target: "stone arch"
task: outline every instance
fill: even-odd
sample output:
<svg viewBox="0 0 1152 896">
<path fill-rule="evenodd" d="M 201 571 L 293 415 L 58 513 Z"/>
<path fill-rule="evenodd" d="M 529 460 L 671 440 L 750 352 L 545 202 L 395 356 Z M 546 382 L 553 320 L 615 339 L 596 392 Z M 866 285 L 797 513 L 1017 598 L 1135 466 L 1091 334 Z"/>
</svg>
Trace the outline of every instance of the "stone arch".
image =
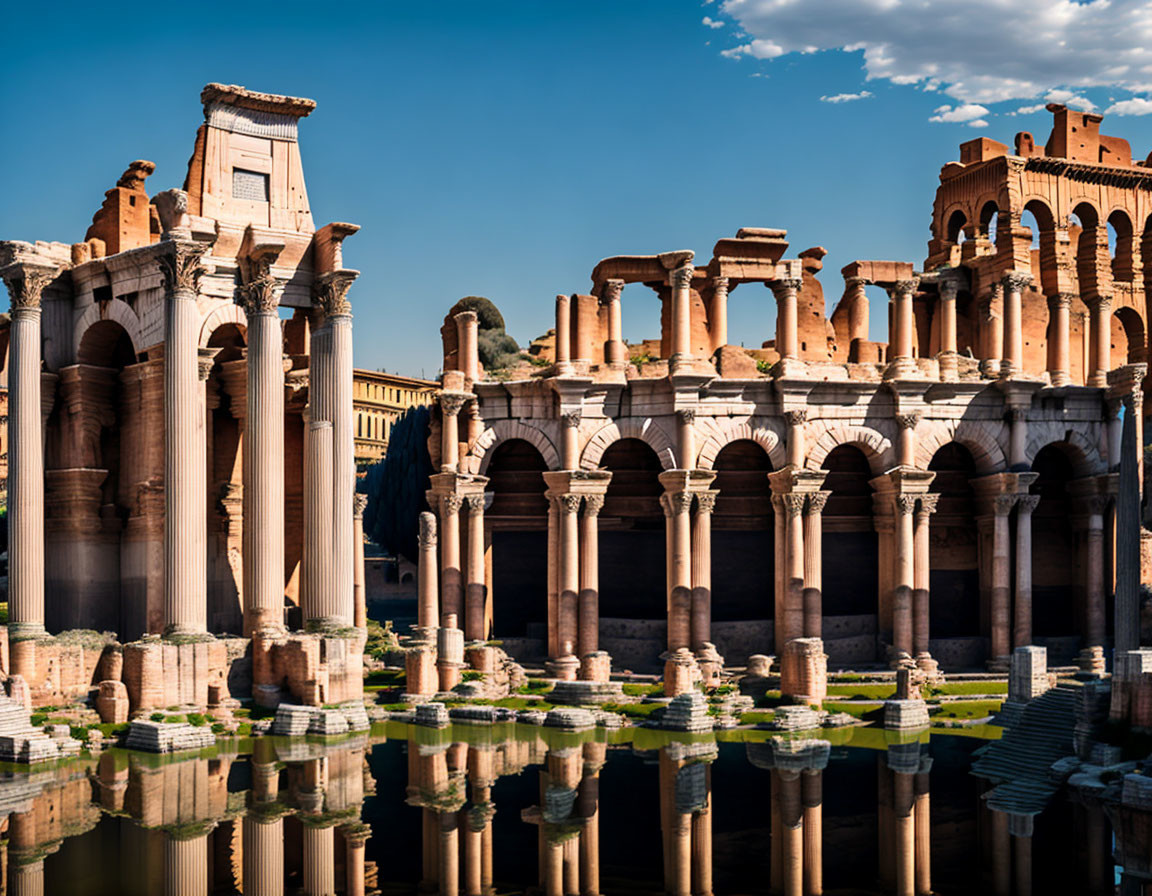
<svg viewBox="0 0 1152 896">
<path fill-rule="evenodd" d="M 90 327 L 99 322 L 106 320 L 116 322 L 125 330 L 132 342 L 134 352 L 138 355 L 143 350 L 141 336 L 141 326 L 139 318 L 129 305 L 121 299 L 114 299 L 107 302 L 94 303 L 87 308 L 76 321 L 73 328 L 73 359 L 78 357 L 83 339 Z"/>
<path fill-rule="evenodd" d="M 1058 445 L 1067 452 L 1072 461 L 1076 476 L 1081 477 L 1100 474 L 1106 471 L 1107 465 L 1102 457 L 1096 440 L 1084 431 L 1088 426 L 1080 423 L 1078 428 L 1070 428 L 1058 421 L 1029 424 L 1029 436 L 1025 451 L 1025 460 L 1030 468 L 1037 455 L 1045 447 L 1052 444 Z"/>
<path fill-rule="evenodd" d="M 740 420 L 729 418 L 712 419 L 711 430 L 698 453 L 697 460 L 697 468 L 711 470 L 719 453 L 727 445 L 738 440 L 750 440 L 761 446 L 769 457 L 774 469 L 781 469 L 786 463 L 786 452 L 782 435 L 776 430 L 771 421 L 765 418 L 750 418 L 746 420 Z"/>
<path fill-rule="evenodd" d="M 806 464 L 808 469 L 819 470 L 827 456 L 833 449 L 841 445 L 854 445 L 864 453 L 874 474 L 878 475 L 895 465 L 892 440 L 876 429 L 865 425 L 833 420 L 829 421 L 819 421 L 807 432 L 809 449 Z M 818 431 L 822 425 L 823 431 Z"/>
<path fill-rule="evenodd" d="M 200 332 L 198 345 L 202 348 L 208 347 L 213 332 L 219 327 L 229 323 L 234 324 L 246 333 L 247 321 L 245 313 L 239 306 L 230 303 L 218 307 L 207 315 L 202 323 Z"/>
<path fill-rule="evenodd" d="M 953 243 L 960 243 L 962 237 L 967 237 L 966 229 L 969 221 L 968 215 L 963 207 L 956 205 L 946 211 L 944 216 L 945 226 L 944 236 L 947 241 Z"/>
<path fill-rule="evenodd" d="M 950 442 L 955 442 L 964 446 L 971 454 L 979 473 L 986 475 L 1007 469 L 1006 457 L 999 440 L 1005 429 L 1002 421 L 939 420 L 922 422 L 917 432 L 916 468 L 926 469 L 939 449 Z"/>
<path fill-rule="evenodd" d="M 664 470 L 676 469 L 674 442 L 652 418 L 639 418 L 629 417 L 609 422 L 595 432 L 587 442 L 581 455 L 580 464 L 582 469 L 597 469 L 605 450 L 613 443 L 621 439 L 632 438 L 641 440 L 648 444 L 656 453 Z"/>
<path fill-rule="evenodd" d="M 549 470 L 558 470 L 560 466 L 560 457 L 557 449 L 547 435 L 539 429 L 517 420 L 506 419 L 497 421 L 481 433 L 470 447 L 466 460 L 467 465 L 474 474 L 483 475 L 491 460 L 494 448 L 502 442 L 512 439 L 520 439 L 533 445 L 541 454 Z"/>
</svg>

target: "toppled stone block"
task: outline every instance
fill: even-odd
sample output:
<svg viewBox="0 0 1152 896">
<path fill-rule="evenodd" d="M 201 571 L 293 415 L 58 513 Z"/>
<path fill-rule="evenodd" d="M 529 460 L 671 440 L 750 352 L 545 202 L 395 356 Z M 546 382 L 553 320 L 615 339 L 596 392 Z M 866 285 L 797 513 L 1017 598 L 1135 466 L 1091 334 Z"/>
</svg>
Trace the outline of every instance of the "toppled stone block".
<svg viewBox="0 0 1152 896">
<path fill-rule="evenodd" d="M 549 703 L 576 706 L 587 705 L 597 705 L 609 702 L 619 702 L 623 697 L 622 687 L 619 682 L 584 680 L 558 680 L 548 696 Z"/>
<path fill-rule="evenodd" d="M 444 704 L 436 702 L 429 702 L 416 706 L 414 724 L 426 727 L 439 728 L 447 727 L 450 723 L 448 711 Z"/>
<path fill-rule="evenodd" d="M 668 705 L 660 721 L 660 727 L 669 730 L 696 732 L 712 731 L 713 727 L 713 719 L 708 713 L 708 704 L 703 694 L 697 691 L 690 691 L 675 696 Z"/>
<path fill-rule="evenodd" d="M 121 681 L 107 680 L 99 682 L 96 700 L 96 710 L 102 723 L 121 724 L 128 722 L 129 708 L 129 699 L 127 689 Z"/>
<path fill-rule="evenodd" d="M 1031 646 L 1021 646 L 1014 649 L 1011 659 L 1008 700 L 1011 702 L 1026 703 L 1046 692 L 1049 688 L 1047 669 L 1047 651 L 1045 647 Z"/>
<path fill-rule="evenodd" d="M 478 723 L 493 723 L 509 721 L 514 721 L 516 717 L 515 711 L 507 708 L 483 705 L 465 705 L 451 708 L 448 713 L 452 722 Z"/>
<path fill-rule="evenodd" d="M 778 730 L 785 730 L 792 731 L 813 729 L 820 727 L 820 713 L 808 706 L 781 706 L 776 709 L 773 720 L 769 727 Z"/>
<path fill-rule="evenodd" d="M 929 727 L 930 722 L 925 701 L 916 699 L 890 700 L 884 702 L 884 725 L 885 729 L 906 730 L 914 730 Z"/>
<path fill-rule="evenodd" d="M 557 728 L 568 731 L 582 731 L 596 728 L 596 719 L 588 710 L 568 707 L 559 707 L 551 710 L 547 713 L 543 724 L 547 727 Z"/>
<path fill-rule="evenodd" d="M 156 722 L 148 720 L 133 720 L 124 743 L 125 748 L 157 753 L 167 753 L 202 749 L 215 744 L 215 736 L 209 728 L 193 726 L 184 722 Z"/>
<path fill-rule="evenodd" d="M 349 731 L 348 721 L 342 711 L 335 709 L 316 709 L 311 712 L 310 721 L 306 733 L 327 736 L 333 736 L 345 734 Z"/>
<path fill-rule="evenodd" d="M 308 733 L 312 723 L 313 707 L 281 703 L 277 708 L 276 716 L 271 727 L 272 734 L 280 736 L 302 736 Z"/>
</svg>

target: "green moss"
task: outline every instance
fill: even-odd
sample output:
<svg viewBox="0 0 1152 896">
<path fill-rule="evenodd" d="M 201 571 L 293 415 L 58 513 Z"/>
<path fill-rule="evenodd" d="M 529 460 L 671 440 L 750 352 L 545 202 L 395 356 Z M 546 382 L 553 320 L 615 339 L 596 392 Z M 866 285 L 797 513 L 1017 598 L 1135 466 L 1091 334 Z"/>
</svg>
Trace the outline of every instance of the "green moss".
<svg viewBox="0 0 1152 896">
<path fill-rule="evenodd" d="M 489 705 L 510 709 L 523 710 L 534 710 L 547 711 L 553 708 L 554 705 L 542 700 L 535 700 L 524 697 L 507 697 L 492 701 Z"/>
<path fill-rule="evenodd" d="M 106 738 L 110 738 L 117 737 L 126 732 L 130 726 L 128 723 L 102 723 L 92 727 L 99 729 Z"/>
<path fill-rule="evenodd" d="M 663 684 L 625 683 L 622 686 L 622 691 L 627 696 L 640 697 L 663 694 Z"/>
<path fill-rule="evenodd" d="M 629 718 L 640 719 L 648 719 L 664 709 L 666 704 L 655 702 L 649 703 L 605 703 L 602 708 L 607 711 L 624 715 Z"/>
<path fill-rule="evenodd" d="M 758 724 L 770 722 L 774 719 L 775 714 L 774 711 L 753 710 L 743 713 L 740 718 L 740 724 Z"/>
<path fill-rule="evenodd" d="M 555 685 L 550 681 L 543 679 L 532 679 L 530 678 L 527 683 L 518 689 L 518 693 L 523 694 L 545 694 L 551 692 Z"/>
<path fill-rule="evenodd" d="M 848 703 L 836 701 L 831 701 L 823 704 L 823 709 L 830 712 L 842 712 L 858 718 L 872 718 L 874 713 L 879 713 L 883 711 L 883 704 L 870 702 L 866 703 Z"/>
</svg>

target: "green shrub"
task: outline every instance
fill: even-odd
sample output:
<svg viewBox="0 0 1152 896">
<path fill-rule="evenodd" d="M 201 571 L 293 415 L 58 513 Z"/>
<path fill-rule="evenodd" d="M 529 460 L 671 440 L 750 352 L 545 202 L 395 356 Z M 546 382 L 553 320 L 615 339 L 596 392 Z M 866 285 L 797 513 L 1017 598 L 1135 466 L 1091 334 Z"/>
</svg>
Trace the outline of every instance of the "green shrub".
<svg viewBox="0 0 1152 896">
<path fill-rule="evenodd" d="M 165 714 L 161 712 L 153 712 L 149 717 L 151 721 L 157 722 L 161 722 L 165 720 Z"/>
<path fill-rule="evenodd" d="M 207 719 L 205 715 L 197 712 L 189 712 L 186 718 L 188 723 L 197 727 L 202 727 L 207 724 Z"/>
</svg>

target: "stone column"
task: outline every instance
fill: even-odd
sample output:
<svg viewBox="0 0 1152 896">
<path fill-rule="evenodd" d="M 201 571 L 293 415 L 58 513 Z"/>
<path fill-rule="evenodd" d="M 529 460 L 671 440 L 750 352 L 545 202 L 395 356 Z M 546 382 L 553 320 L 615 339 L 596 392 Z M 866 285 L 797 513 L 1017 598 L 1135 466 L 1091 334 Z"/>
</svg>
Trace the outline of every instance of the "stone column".
<svg viewBox="0 0 1152 896">
<path fill-rule="evenodd" d="M 1013 638 L 1013 647 L 1020 647 L 1032 644 L 1032 620 L 1033 616 L 1032 599 L 1032 513 L 1040 501 L 1039 495 L 1021 495 L 1017 497 L 1016 534 L 1016 585 Z"/>
<path fill-rule="evenodd" d="M 957 327 L 957 300 L 958 284 L 954 279 L 946 278 L 940 280 L 939 287 L 940 341 L 940 349 L 937 357 L 942 381 L 955 382 L 958 378 Z"/>
<path fill-rule="evenodd" d="M 1052 386 L 1064 386 L 1070 384 L 1070 310 L 1073 294 L 1061 292 L 1048 297 L 1050 318 L 1049 339 L 1051 340 L 1049 373 Z"/>
<path fill-rule="evenodd" d="M 781 769 L 778 773 L 780 785 L 780 805 L 782 868 L 782 893 L 786 896 L 802 896 L 804 831 L 802 805 L 800 772 L 794 769 Z"/>
<path fill-rule="evenodd" d="M 604 502 L 604 495 L 591 494 L 584 496 L 584 512 L 580 522 L 579 565 L 580 587 L 579 593 L 577 655 L 582 658 L 598 650 L 599 612 L 598 591 L 599 583 L 598 540 L 598 516 Z"/>
<path fill-rule="evenodd" d="M 797 294 L 802 282 L 798 279 L 771 280 L 766 284 L 773 292 L 777 305 L 777 317 L 775 347 L 782 361 L 799 360 L 798 319 Z"/>
<path fill-rule="evenodd" d="M 895 519 L 895 565 L 893 607 L 893 646 L 898 651 L 912 655 L 914 649 L 913 636 L 914 540 L 914 525 L 913 516 L 917 501 L 916 495 L 897 495 L 894 502 Z"/>
<path fill-rule="evenodd" d="M 925 494 L 920 497 L 915 515 L 914 534 L 913 631 L 913 654 L 919 663 L 930 659 L 929 650 L 930 627 L 930 516 L 937 509 L 939 494 Z"/>
<path fill-rule="evenodd" d="M 688 471 L 696 468 L 696 450 L 694 421 L 696 413 L 694 409 L 683 409 L 676 412 L 677 420 L 678 451 L 680 468 Z"/>
<path fill-rule="evenodd" d="M 712 280 L 713 289 L 709 315 L 713 353 L 717 350 L 728 343 L 728 329 L 727 306 L 729 290 L 729 279 L 725 277 L 717 277 Z"/>
<path fill-rule="evenodd" d="M 802 516 L 807 497 L 801 493 L 790 493 L 782 496 L 785 510 L 786 524 L 784 571 L 785 594 L 783 618 L 776 621 L 783 626 L 785 643 L 795 638 L 802 637 L 804 632 L 804 576 L 805 564 L 804 541 L 804 523 Z"/>
<path fill-rule="evenodd" d="M 772 596 L 773 606 L 774 647 L 777 656 L 782 657 L 784 653 L 785 637 L 784 612 L 786 592 L 785 568 L 787 517 L 782 495 L 772 494 L 771 499 L 774 515 L 774 576 Z"/>
<path fill-rule="evenodd" d="M 438 853 L 440 862 L 439 873 L 440 896 L 456 896 L 459 892 L 459 817 L 457 813 L 445 811 L 436 813 L 439 821 L 439 838 Z"/>
<path fill-rule="evenodd" d="M 1090 387 L 1107 388 L 1107 372 L 1110 367 L 1111 308 L 1112 296 L 1085 297 L 1085 301 L 1089 308 L 1090 350 L 1089 354 L 1090 362 L 1085 384 Z"/>
<path fill-rule="evenodd" d="M 437 529 L 435 515 L 429 512 L 422 512 L 419 518 L 418 542 L 419 546 L 418 565 L 418 587 L 417 626 L 427 633 L 439 626 L 439 596 L 437 566 Z"/>
<path fill-rule="evenodd" d="M 459 465 L 459 413 L 465 404 L 466 396 L 462 393 L 442 392 L 440 398 L 442 431 L 441 436 L 441 472 L 457 472 Z"/>
<path fill-rule="evenodd" d="M 916 450 L 916 428 L 921 418 L 920 412 L 911 412 L 913 413 L 897 414 L 895 418 L 899 427 L 898 448 L 898 465 L 909 467 L 915 466 Z"/>
<path fill-rule="evenodd" d="M 1031 283 L 1031 275 L 1019 272 L 1009 272 L 1002 277 L 1002 283 L 1004 307 L 1003 346 L 1003 356 L 1001 360 L 1000 377 L 1019 376 L 1023 371 L 1023 360 L 1022 307 L 1021 294 L 1023 289 Z"/>
<path fill-rule="evenodd" d="M 207 845 L 208 831 L 191 837 L 177 837 L 169 833 L 164 834 L 164 896 L 199 896 L 208 892 L 208 852 Z"/>
<path fill-rule="evenodd" d="M 366 843 L 371 835 L 371 830 L 365 825 L 356 825 L 341 829 L 345 845 L 345 896 L 365 896 L 365 857 Z"/>
<path fill-rule="evenodd" d="M 307 573 L 302 610 L 306 629 L 313 630 L 338 627 L 339 612 L 333 585 L 332 565 L 333 561 L 332 544 L 332 425 L 328 421 L 309 419 L 305 442 L 305 493 L 304 498 L 306 575 Z"/>
<path fill-rule="evenodd" d="M 471 386 L 479 377 L 478 338 L 478 315 L 472 311 L 463 311 L 456 314 L 454 318 L 457 330 L 457 367 L 463 373 L 467 385 Z"/>
<path fill-rule="evenodd" d="M 1008 663 L 1010 636 L 1010 534 L 1008 516 L 1017 499 L 1017 495 L 996 495 L 993 500 L 994 519 L 992 569 L 990 652 L 990 661 L 999 664 Z"/>
<path fill-rule="evenodd" d="M 694 273 L 694 267 L 692 263 L 693 253 L 682 253 L 688 257 L 682 259 L 680 264 L 669 271 L 669 285 L 672 291 L 672 337 L 671 342 L 672 352 L 669 360 L 691 357 L 691 284 Z"/>
<path fill-rule="evenodd" d="M 243 441 L 244 561 L 244 634 L 249 637 L 254 631 L 283 629 L 284 617 L 284 372 L 282 335 L 278 311 L 281 288 L 269 269 L 274 258 L 263 257 L 256 261 L 254 275 L 240 290 L 237 302 L 246 312 L 248 344 L 246 370 L 246 429 Z"/>
<path fill-rule="evenodd" d="M 565 412 L 561 414 L 561 463 L 564 470 L 579 470 L 579 427 L 582 415 L 580 410 Z"/>
<path fill-rule="evenodd" d="M 915 896 L 915 823 L 913 805 L 913 775 L 897 772 L 893 776 L 896 887 L 894 892 L 899 896 Z"/>
<path fill-rule="evenodd" d="M 704 806 L 692 816 L 692 863 L 693 867 L 692 892 L 698 896 L 712 896 L 713 888 L 712 853 L 712 822 L 713 796 L 711 784 L 711 767 L 707 766 L 705 770 L 706 801 Z"/>
<path fill-rule="evenodd" d="M 916 367 L 913 352 L 913 336 L 914 324 L 913 297 L 918 283 L 915 279 L 895 281 L 888 289 L 893 304 L 892 331 L 889 349 L 889 362 L 886 374 L 889 378 L 906 376 L 915 371 Z"/>
<path fill-rule="evenodd" d="M 44 545 L 44 472 L 41 409 L 41 301 L 43 290 L 57 273 L 55 268 L 41 265 L 16 264 L 3 268 L 2 274 L 11 298 L 11 316 L 9 349 L 8 484 L 9 578 L 9 640 L 37 636 L 45 632 L 44 584 L 45 578 Z M 14 665 L 12 671 L 30 678 L 34 670 Z"/>
<path fill-rule="evenodd" d="M 783 846 L 781 800 L 782 783 L 780 779 L 780 773 L 778 769 L 772 768 L 769 773 L 770 777 L 770 806 L 769 811 L 770 833 L 770 848 L 769 881 L 771 892 L 778 893 L 783 885 Z"/>
<path fill-rule="evenodd" d="M 262 818 L 250 812 L 242 821 L 242 852 L 244 896 L 282 896 L 285 890 L 284 881 L 284 842 L 283 821 L 281 817 Z"/>
<path fill-rule="evenodd" d="M 334 827 L 321 827 L 305 823 L 302 826 L 302 879 L 304 893 L 308 896 L 335 896 Z"/>
<path fill-rule="evenodd" d="M 931 847 L 932 843 L 930 813 L 930 780 L 931 758 L 921 756 L 920 771 L 914 775 L 915 880 L 915 891 L 918 896 L 928 896 L 932 893 L 931 880 Z"/>
<path fill-rule="evenodd" d="M 664 494 L 663 499 L 666 503 L 666 522 L 669 528 L 669 543 L 671 550 L 668 567 L 668 602 L 667 645 L 669 652 L 681 648 L 690 648 L 691 632 L 691 522 L 690 511 L 693 496 L 691 492 L 678 491 Z"/>
<path fill-rule="evenodd" d="M 1107 500 L 1104 496 L 1096 496 L 1087 499 L 1087 510 L 1088 514 L 1086 539 L 1087 562 L 1086 567 L 1086 647 L 1103 647 L 1106 639 L 1106 614 L 1104 588 L 1103 523 Z"/>
<path fill-rule="evenodd" d="M 822 783 L 823 771 L 819 769 L 805 769 L 802 774 L 801 783 L 803 811 L 803 871 L 805 896 L 823 896 L 822 830 Z"/>
<path fill-rule="evenodd" d="M 798 471 L 804 469 L 806 458 L 805 426 L 807 418 L 807 410 L 803 409 L 786 410 L 783 415 L 788 426 L 786 450 L 786 463 Z"/>
<path fill-rule="evenodd" d="M 571 360 L 571 315 L 570 300 L 567 295 L 556 295 L 556 302 L 554 363 L 556 375 L 571 375 L 573 371 Z"/>
<path fill-rule="evenodd" d="M 357 492 L 353 498 L 354 579 L 353 624 L 356 628 L 365 629 L 367 621 L 363 515 L 367 502 L 367 495 Z"/>
<path fill-rule="evenodd" d="M 441 524 L 440 528 L 441 544 L 441 615 L 450 614 L 460 617 L 464 609 L 460 549 L 460 510 L 463 504 L 463 498 L 455 494 L 446 494 L 441 497 Z"/>
<path fill-rule="evenodd" d="M 803 637 L 822 638 L 822 512 L 831 491 L 818 491 L 808 495 L 805 510 L 803 539 L 804 543 L 804 575 L 803 608 L 804 618 Z"/>
<path fill-rule="evenodd" d="M 615 366 L 624 366 L 627 362 L 627 352 L 622 336 L 622 319 L 621 296 L 624 283 L 623 279 L 608 279 L 603 285 L 600 301 L 608 307 L 608 339 L 604 345 L 606 363 Z"/>
<path fill-rule="evenodd" d="M 995 810 L 989 810 L 991 815 L 992 865 L 993 893 L 997 896 L 1011 896 L 1011 863 L 1011 848 L 1008 827 L 1008 818 L 1006 813 Z"/>
<path fill-rule="evenodd" d="M 1011 469 L 1017 469 L 1028 468 L 1026 451 L 1028 432 L 1027 408 L 1011 407 L 1007 409 L 1006 415 L 1009 426 L 1009 465 Z"/>
<path fill-rule="evenodd" d="M 485 555 L 484 508 L 485 495 L 481 494 L 468 495 L 465 499 L 468 509 L 468 534 L 465 595 L 465 638 L 470 641 L 486 641 L 487 597 Z"/>
<path fill-rule="evenodd" d="M 571 668 L 565 668 L 565 677 L 575 677 L 575 653 L 577 646 L 579 611 L 579 540 L 577 515 L 581 504 L 581 495 L 566 493 L 558 496 L 559 525 L 558 582 L 558 616 L 557 620 L 558 652 L 556 659 L 569 661 Z"/>
<path fill-rule="evenodd" d="M 705 491 L 696 493 L 696 511 L 693 517 L 691 539 L 691 580 L 692 584 L 691 605 L 690 639 L 691 649 L 695 652 L 702 650 L 705 643 L 711 641 L 711 522 L 718 491 Z"/>
<path fill-rule="evenodd" d="M 164 532 L 165 556 L 165 635 L 201 634 L 206 632 L 206 503 L 204 490 L 197 491 L 197 483 L 203 483 L 204 442 L 197 430 L 197 414 L 200 392 L 198 346 L 200 318 L 197 306 L 197 289 L 203 270 L 200 261 L 208 246 L 174 239 L 157 258 L 164 279 L 165 295 L 165 351 L 164 374 L 165 398 L 165 509 Z"/>
<path fill-rule="evenodd" d="M 981 373 L 986 376 L 994 377 L 999 375 L 1001 363 L 1000 355 L 1002 351 L 1004 335 L 1003 306 L 1003 286 L 999 283 L 993 283 L 990 295 L 979 302 L 982 316 L 984 344 L 983 349 L 983 358 L 980 365 Z"/>
<path fill-rule="evenodd" d="M 869 329 L 869 302 L 866 287 L 871 281 L 861 277 L 845 277 L 845 298 L 849 292 L 854 294 L 853 300 L 849 305 L 848 330 L 849 348 L 854 341 L 868 341 Z"/>
</svg>

